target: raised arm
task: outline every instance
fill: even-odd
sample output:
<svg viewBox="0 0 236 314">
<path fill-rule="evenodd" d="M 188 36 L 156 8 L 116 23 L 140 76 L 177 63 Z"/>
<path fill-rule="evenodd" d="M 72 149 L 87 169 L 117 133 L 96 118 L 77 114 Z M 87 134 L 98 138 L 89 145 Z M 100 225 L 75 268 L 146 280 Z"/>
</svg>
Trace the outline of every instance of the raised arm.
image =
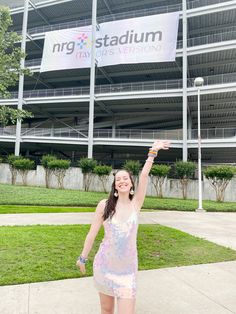
<svg viewBox="0 0 236 314">
<path fill-rule="evenodd" d="M 90 229 L 86 237 L 81 255 L 79 255 L 86 259 L 87 259 L 88 256 L 90 251 L 91 250 L 95 239 L 101 227 L 103 222 L 103 218 L 102 217 L 103 215 L 106 202 L 106 200 L 101 200 L 98 204 L 95 211 L 93 219 L 91 224 Z M 82 273 L 85 273 L 85 264 L 80 262 L 79 259 L 76 264 L 80 269 Z"/>
<path fill-rule="evenodd" d="M 145 198 L 147 188 L 149 172 L 150 172 L 151 168 L 155 158 L 153 153 L 150 153 L 143 167 L 139 177 L 139 181 L 137 189 L 134 198 L 138 208 L 141 209 L 142 206 Z M 165 141 L 160 140 L 156 140 L 153 144 L 150 150 L 155 151 L 156 151 L 158 155 L 158 151 L 162 149 L 165 150 L 169 149 L 170 143 L 169 141 L 163 140 Z"/>
</svg>

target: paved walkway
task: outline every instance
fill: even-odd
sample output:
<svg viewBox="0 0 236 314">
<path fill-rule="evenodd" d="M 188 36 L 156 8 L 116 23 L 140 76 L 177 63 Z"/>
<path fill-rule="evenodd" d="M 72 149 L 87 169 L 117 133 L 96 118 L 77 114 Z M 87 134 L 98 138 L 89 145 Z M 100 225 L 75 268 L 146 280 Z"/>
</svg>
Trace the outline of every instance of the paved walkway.
<svg viewBox="0 0 236 314">
<path fill-rule="evenodd" d="M 236 261 L 168 268 L 138 272 L 138 288 L 136 314 L 236 314 Z M 93 285 L 92 277 L 84 278 L 63 280 L 48 282 L 0 287 L 0 314 L 100 314 L 98 295 Z M 140 223 L 160 224 L 176 228 L 219 244 L 230 247 L 236 250 L 236 213 L 207 213 L 164 211 L 140 213 Z M 20 214 L 0 215 L 0 225 L 65 224 L 79 224 L 83 223 L 90 224 L 94 213 L 52 213 L 50 214 Z"/>
<path fill-rule="evenodd" d="M 196 236 L 200 237 L 224 246 L 232 248 L 236 250 L 236 213 L 226 213 L 204 212 L 206 213 L 192 212 L 166 211 L 159 211 L 155 212 L 141 212 L 139 218 L 140 224 L 156 224 L 156 223 L 175 228 Z M 47 224 L 53 225 L 72 224 L 90 224 L 94 213 L 49 213 L 47 214 L 0 214 L 0 225 L 24 225 Z"/>
<path fill-rule="evenodd" d="M 236 262 L 225 262 L 219 263 L 180 267 L 175 267 L 156 270 L 142 271 L 138 272 L 138 288 L 136 310 L 136 314 L 229 314 L 236 313 Z M 86 278 L 72 279 L 49 282 L 0 287 L 0 314 L 100 314 L 100 308 L 98 295 L 93 285 L 92 277 Z"/>
</svg>

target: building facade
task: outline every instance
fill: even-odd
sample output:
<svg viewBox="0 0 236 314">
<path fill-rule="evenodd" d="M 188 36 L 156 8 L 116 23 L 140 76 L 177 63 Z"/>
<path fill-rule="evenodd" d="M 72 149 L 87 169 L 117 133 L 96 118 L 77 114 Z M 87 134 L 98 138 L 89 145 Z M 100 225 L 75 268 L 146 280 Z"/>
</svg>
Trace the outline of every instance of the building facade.
<svg viewBox="0 0 236 314">
<path fill-rule="evenodd" d="M 175 62 L 151 63 L 118 65 L 96 68 L 95 81 L 95 97 L 93 143 L 93 156 L 102 162 L 119 166 L 127 159 L 144 160 L 147 149 L 155 139 L 170 139 L 172 150 L 160 152 L 159 161 L 171 163 L 179 159 L 197 161 L 197 90 L 194 84 L 195 77 L 204 77 L 204 85 L 200 88 L 202 163 L 234 163 L 236 159 L 236 8 L 236 1 L 212 0 L 183 1 L 179 0 L 135 0 L 97 0 L 97 23 L 171 12 L 180 12 L 176 58 Z M 30 68 L 34 75 L 24 78 L 23 108 L 32 112 L 34 117 L 23 122 L 21 126 L 20 153 L 39 160 L 44 153 L 54 153 L 61 157 L 69 158 L 73 161 L 87 155 L 88 147 L 90 84 L 90 69 L 68 70 L 40 73 L 40 69 L 45 33 L 49 31 L 91 25 L 92 11 L 92 0 L 50 0 L 46 1 L 29 1 L 26 52 L 26 66 Z M 14 152 L 16 138 L 14 126 L 0 128 L 0 147 L 2 155 Z M 0 4 L 10 5 L 14 31 L 22 32 L 24 1 L 0 1 Z M 10 99 L 0 100 L 0 104 L 17 107 L 18 99 L 17 85 Z"/>
</svg>

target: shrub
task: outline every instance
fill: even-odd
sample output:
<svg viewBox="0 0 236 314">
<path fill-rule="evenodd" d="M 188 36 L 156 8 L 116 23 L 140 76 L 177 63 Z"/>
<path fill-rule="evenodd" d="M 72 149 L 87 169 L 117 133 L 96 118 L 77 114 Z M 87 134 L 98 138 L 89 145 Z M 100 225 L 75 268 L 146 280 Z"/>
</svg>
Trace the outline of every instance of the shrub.
<svg viewBox="0 0 236 314">
<path fill-rule="evenodd" d="M 64 178 L 66 174 L 67 169 L 69 169 L 70 165 L 70 161 L 61 159 L 53 159 L 49 161 L 48 160 L 47 165 L 51 172 L 52 171 L 57 178 L 58 183 L 58 187 L 61 189 L 63 189 L 64 188 L 63 183 Z"/>
<path fill-rule="evenodd" d="M 22 158 L 15 159 L 12 164 L 12 167 L 21 175 L 22 179 L 22 181 L 23 185 L 27 185 L 27 177 L 29 170 L 31 170 L 33 169 L 35 165 L 34 161 L 30 160 L 31 159 L 20 157 Z"/>
<path fill-rule="evenodd" d="M 107 192 L 106 189 L 106 183 L 112 170 L 112 168 L 111 166 L 103 165 L 98 165 L 94 168 L 93 172 L 97 175 L 98 175 L 99 178 L 101 182 L 103 187 L 103 191 L 106 192 Z"/>
<path fill-rule="evenodd" d="M 166 165 L 153 165 L 150 171 L 151 180 L 156 190 L 157 196 L 161 198 L 163 197 L 162 187 L 165 179 L 168 175 L 170 171 L 171 167 Z"/>
<path fill-rule="evenodd" d="M 85 191 L 89 191 L 90 184 L 91 184 L 93 172 L 95 167 L 97 166 L 97 161 L 91 158 L 81 158 L 78 163 L 78 164 L 82 171 L 84 179 L 84 187 Z"/>
<path fill-rule="evenodd" d="M 53 161 L 51 160 L 56 160 L 57 158 L 56 156 L 48 154 L 49 155 L 44 155 L 41 160 L 41 163 L 44 168 L 45 172 L 45 183 L 47 188 L 49 188 L 50 184 L 50 180 L 53 172 L 48 166 L 48 162 Z"/>
<path fill-rule="evenodd" d="M 134 182 L 136 186 L 138 182 L 138 176 L 141 169 L 141 163 L 139 161 L 133 160 L 129 160 L 125 161 L 125 162 L 123 166 L 123 170 L 124 169 L 128 171 L 133 175 L 134 179 Z"/>
<path fill-rule="evenodd" d="M 216 200 L 220 202 L 224 201 L 225 192 L 226 188 L 233 177 L 235 173 L 235 168 L 231 166 L 209 166 L 203 171 L 205 176 L 209 181 L 211 185 L 215 190 L 216 194 Z"/>
<path fill-rule="evenodd" d="M 180 180 L 182 191 L 183 199 L 186 199 L 187 197 L 187 190 L 188 182 L 191 177 L 193 177 L 196 168 L 196 164 L 194 162 L 182 161 L 177 161 L 175 164 L 175 171 L 177 176 Z"/>
<path fill-rule="evenodd" d="M 11 181 L 12 185 L 15 185 L 16 181 L 17 171 L 14 167 L 13 164 L 15 160 L 22 158 L 21 156 L 17 156 L 13 154 L 9 154 L 7 158 L 7 162 L 8 162 L 11 174 Z"/>
</svg>

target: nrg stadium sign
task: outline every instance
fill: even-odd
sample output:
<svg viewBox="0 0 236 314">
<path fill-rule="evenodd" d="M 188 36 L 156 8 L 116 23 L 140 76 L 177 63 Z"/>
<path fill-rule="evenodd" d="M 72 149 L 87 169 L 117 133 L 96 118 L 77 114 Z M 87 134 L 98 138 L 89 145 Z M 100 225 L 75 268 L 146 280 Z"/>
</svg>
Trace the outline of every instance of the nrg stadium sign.
<svg viewBox="0 0 236 314">
<path fill-rule="evenodd" d="M 118 64 L 126 64 L 137 63 L 174 61 L 175 59 L 179 19 L 179 12 L 148 16 L 123 20 L 109 22 L 100 24 L 99 30 L 97 30 L 95 43 L 97 66 L 99 67 Z M 91 47 L 92 43 L 91 38 L 92 27 L 90 26 L 54 31 L 46 33 L 45 38 L 42 62 L 40 72 L 52 71 L 66 69 L 89 68 L 91 64 Z"/>
</svg>

